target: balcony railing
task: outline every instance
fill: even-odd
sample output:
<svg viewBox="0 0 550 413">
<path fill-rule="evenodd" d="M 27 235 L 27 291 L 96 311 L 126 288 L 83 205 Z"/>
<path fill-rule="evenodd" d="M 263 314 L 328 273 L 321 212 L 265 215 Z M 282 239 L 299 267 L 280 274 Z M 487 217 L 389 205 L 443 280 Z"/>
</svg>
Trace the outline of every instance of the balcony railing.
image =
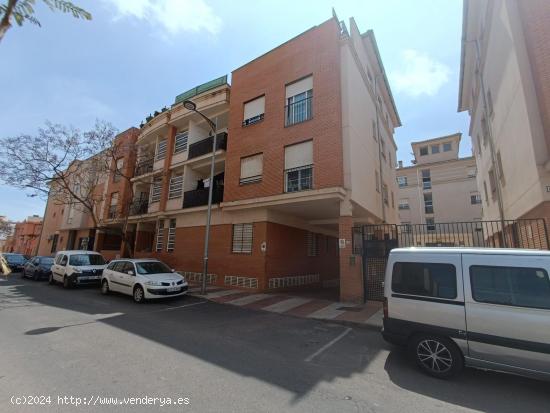
<svg viewBox="0 0 550 413">
<path fill-rule="evenodd" d="M 153 171 L 154 159 L 155 158 L 151 158 L 146 160 L 142 161 L 137 164 L 136 169 L 135 176 L 138 176 L 143 175 L 149 173 Z"/>
<path fill-rule="evenodd" d="M 313 97 L 309 97 L 304 99 L 303 99 L 285 106 L 285 126 L 289 126 L 306 121 L 312 118 L 312 101 Z"/>
<path fill-rule="evenodd" d="M 208 198 L 209 188 L 205 188 L 194 190 L 184 192 L 184 197 L 183 204 L 182 208 L 187 208 L 199 206 L 203 206 L 208 204 Z M 222 202 L 223 198 L 223 187 L 219 187 L 217 188 L 213 188 L 212 199 L 212 203 L 218 203 Z"/>
<path fill-rule="evenodd" d="M 130 206 L 130 215 L 137 215 L 146 214 L 148 211 L 148 200 L 146 199 L 136 199 L 138 200 L 134 200 Z"/>
<path fill-rule="evenodd" d="M 108 214 L 108 219 L 113 219 L 118 218 L 118 216 L 117 205 L 112 205 L 109 207 Z"/>
<path fill-rule="evenodd" d="M 285 192 L 295 192 L 312 189 L 313 187 L 313 165 L 307 165 L 305 166 L 288 169 L 284 171 L 285 181 Z"/>
<path fill-rule="evenodd" d="M 188 152 L 188 159 L 192 159 L 212 152 L 213 141 L 213 137 L 209 137 L 207 138 L 189 145 Z M 216 150 L 222 149 L 226 150 L 227 146 L 227 133 L 223 132 L 216 135 L 217 138 L 216 143 Z"/>
</svg>

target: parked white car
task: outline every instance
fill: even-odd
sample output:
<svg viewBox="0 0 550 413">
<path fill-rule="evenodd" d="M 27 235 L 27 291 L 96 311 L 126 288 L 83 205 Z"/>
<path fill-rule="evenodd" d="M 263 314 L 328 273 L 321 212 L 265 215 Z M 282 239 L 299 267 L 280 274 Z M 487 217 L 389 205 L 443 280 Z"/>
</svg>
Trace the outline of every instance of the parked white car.
<svg viewBox="0 0 550 413">
<path fill-rule="evenodd" d="M 101 279 L 102 272 L 106 266 L 106 262 L 102 255 L 94 251 L 78 250 L 69 250 L 67 251 L 61 251 L 56 254 L 54 263 L 51 267 L 51 273 L 49 277 L 49 283 L 52 284 L 59 282 L 63 283 L 63 287 L 68 288 L 79 285 L 88 284 L 99 284 Z"/>
<path fill-rule="evenodd" d="M 501 371 L 550 380 L 550 251 L 508 249 L 456 248 L 405 248 L 392 250 L 389 256 L 385 279 L 384 325 L 382 334 L 385 339 L 394 344 L 407 345 L 418 366 L 430 375 L 441 378 L 450 377 L 460 372 L 464 366 Z"/>
<path fill-rule="evenodd" d="M 165 264 L 160 261 L 153 259 L 120 259 L 111 261 L 103 273 L 101 283 L 101 292 L 107 295 L 110 291 L 131 295 L 136 303 L 140 303 L 148 299 L 155 299 L 167 297 L 182 296 L 186 294 L 188 287 L 185 277 L 171 269 Z"/>
</svg>

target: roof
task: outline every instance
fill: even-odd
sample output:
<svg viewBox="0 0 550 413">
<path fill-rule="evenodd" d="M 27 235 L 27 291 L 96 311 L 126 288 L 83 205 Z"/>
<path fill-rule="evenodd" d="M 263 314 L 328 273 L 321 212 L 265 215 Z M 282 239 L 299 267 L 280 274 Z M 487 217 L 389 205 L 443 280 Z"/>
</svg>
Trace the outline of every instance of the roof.
<svg viewBox="0 0 550 413">
<path fill-rule="evenodd" d="M 443 140 L 456 139 L 461 140 L 462 134 L 461 132 L 456 132 L 458 133 L 455 133 L 443 136 L 420 141 L 415 141 L 411 142 L 411 145 L 425 144 Z"/>
<path fill-rule="evenodd" d="M 463 247 L 410 247 L 406 248 L 398 248 L 391 250 L 391 253 L 433 253 L 437 254 L 460 253 L 476 254 L 495 255 L 528 255 L 535 256 L 537 255 L 550 257 L 550 251 L 527 249 L 505 248 L 485 248 Z"/>
</svg>

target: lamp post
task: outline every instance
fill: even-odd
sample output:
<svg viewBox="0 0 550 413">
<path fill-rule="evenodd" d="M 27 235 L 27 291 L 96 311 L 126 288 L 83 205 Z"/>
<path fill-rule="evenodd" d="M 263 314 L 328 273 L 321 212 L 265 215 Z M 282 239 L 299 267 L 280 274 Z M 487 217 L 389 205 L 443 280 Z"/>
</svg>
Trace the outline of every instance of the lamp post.
<svg viewBox="0 0 550 413">
<path fill-rule="evenodd" d="M 198 114 L 207 122 L 211 129 L 213 136 L 213 142 L 211 160 L 209 185 L 208 198 L 207 219 L 205 233 L 204 253 L 203 262 L 203 270 L 201 286 L 201 294 L 206 295 L 206 279 L 208 271 L 209 240 L 211 217 L 214 178 L 216 145 L 217 143 L 216 131 L 217 127 L 216 122 L 213 121 L 197 109 L 195 103 L 190 100 L 185 100 L 182 105 L 187 109 Z"/>
</svg>

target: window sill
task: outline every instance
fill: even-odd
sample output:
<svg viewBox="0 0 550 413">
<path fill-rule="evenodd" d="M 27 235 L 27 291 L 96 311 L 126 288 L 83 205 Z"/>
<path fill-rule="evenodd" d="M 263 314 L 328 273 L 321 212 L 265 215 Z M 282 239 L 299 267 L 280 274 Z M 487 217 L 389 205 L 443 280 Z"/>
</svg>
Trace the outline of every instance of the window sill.
<svg viewBox="0 0 550 413">
<path fill-rule="evenodd" d="M 245 182 L 240 181 L 239 184 L 239 186 L 246 186 L 254 184 L 257 184 L 262 182 L 262 179 L 259 179 L 257 180 Z"/>
<path fill-rule="evenodd" d="M 264 117 L 262 114 L 262 117 L 258 120 L 253 122 L 247 123 L 244 120 L 241 125 L 243 128 L 248 127 L 262 123 L 264 121 Z"/>
</svg>

